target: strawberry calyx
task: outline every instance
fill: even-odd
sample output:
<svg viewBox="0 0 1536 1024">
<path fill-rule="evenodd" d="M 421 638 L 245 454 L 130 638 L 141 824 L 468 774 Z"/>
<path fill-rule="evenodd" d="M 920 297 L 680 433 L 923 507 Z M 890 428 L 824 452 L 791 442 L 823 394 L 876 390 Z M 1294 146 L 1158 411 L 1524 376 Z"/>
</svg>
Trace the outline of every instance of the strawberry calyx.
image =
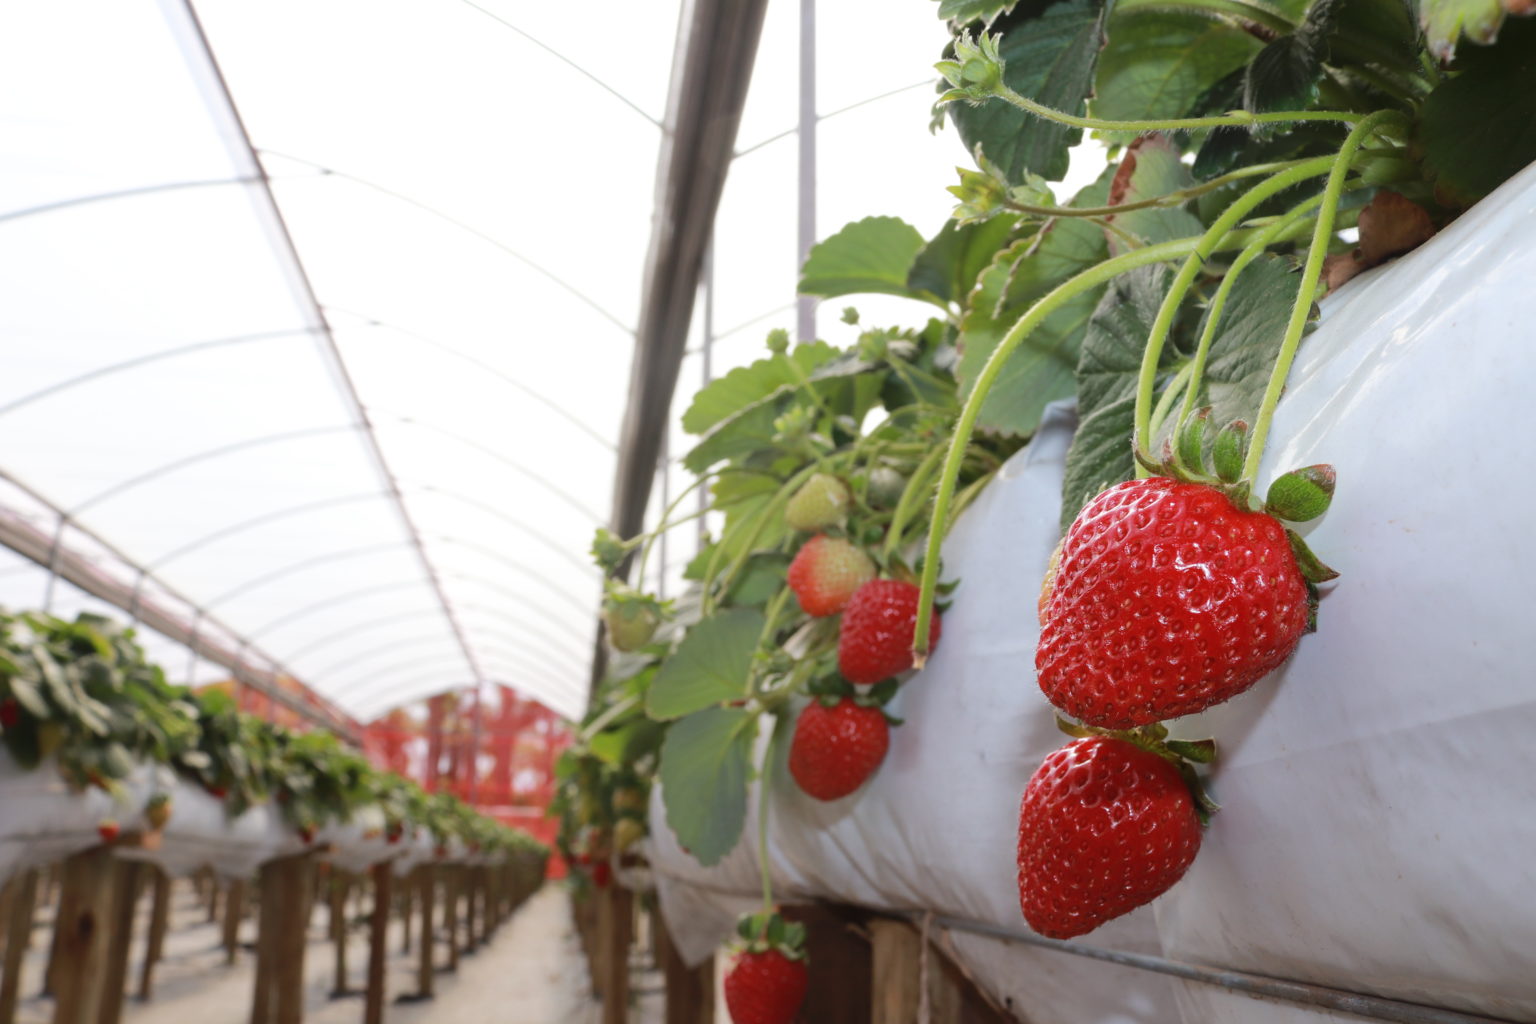
<svg viewBox="0 0 1536 1024">
<path fill-rule="evenodd" d="M 1194 766 L 1212 764 L 1218 755 L 1215 739 L 1190 740 L 1170 739 L 1167 727 L 1160 723 L 1153 723 L 1128 730 L 1115 730 L 1096 727 L 1068 720 L 1058 715 L 1055 722 L 1061 732 L 1078 739 L 1096 736 L 1111 738 L 1122 741 L 1161 758 L 1174 765 L 1188 788 L 1202 827 L 1208 825 L 1212 815 L 1221 808 L 1208 794 Z"/>
<path fill-rule="evenodd" d="M 804 924 L 786 922 L 775 909 L 741 916 L 738 920 L 737 929 L 738 941 L 732 944 L 732 949 L 740 952 L 753 953 L 777 952 L 788 960 L 797 961 L 806 959 L 805 941 L 806 931 Z"/>
<path fill-rule="evenodd" d="M 879 709 L 888 725 L 893 727 L 904 724 L 904 720 L 894 716 L 886 710 L 886 705 L 894 698 L 900 687 L 899 681 L 893 678 L 884 680 L 871 686 L 854 686 L 840 675 L 831 674 L 816 678 L 807 686 L 807 691 L 814 701 L 827 708 L 833 708 L 844 701 L 848 701 L 860 707 Z"/>
</svg>

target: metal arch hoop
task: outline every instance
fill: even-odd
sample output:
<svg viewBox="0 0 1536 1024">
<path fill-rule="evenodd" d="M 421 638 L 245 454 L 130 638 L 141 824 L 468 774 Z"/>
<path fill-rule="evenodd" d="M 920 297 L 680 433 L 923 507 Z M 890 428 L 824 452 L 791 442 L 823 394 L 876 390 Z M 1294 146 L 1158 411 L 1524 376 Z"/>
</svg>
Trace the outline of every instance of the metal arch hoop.
<svg viewBox="0 0 1536 1024">
<path fill-rule="evenodd" d="M 494 505 L 455 490 L 438 487 L 434 485 L 412 485 L 409 489 L 414 493 L 436 494 L 476 508 L 529 536 L 588 575 L 597 576 L 599 571 L 590 564 L 583 561 L 571 553 L 568 548 L 513 516 L 509 516 Z"/>
<path fill-rule="evenodd" d="M 383 414 L 396 424 L 414 427 L 429 431 L 477 451 L 513 470 L 557 497 L 592 521 L 594 525 L 603 525 L 603 519 L 579 500 L 555 484 L 542 474 L 529 469 L 491 448 L 473 439 L 415 417 L 375 408 L 375 413 Z"/>
<path fill-rule="evenodd" d="M 335 673 L 368 663 L 382 656 L 392 655 L 400 651 L 439 643 L 454 644 L 455 640 L 451 633 L 440 631 L 429 634 L 421 634 L 399 639 L 390 643 L 372 648 L 368 651 L 355 655 L 313 674 L 315 679 L 328 679 Z M 348 692 L 351 684 L 327 687 L 327 692 L 338 697 Z"/>
<path fill-rule="evenodd" d="M 278 618 L 270 620 L 257 629 L 246 633 L 247 637 L 254 638 L 280 626 L 314 613 L 340 604 L 352 598 L 372 595 L 377 593 L 421 587 L 420 579 L 410 579 L 382 585 L 365 587 L 341 593 L 288 612 Z"/>
<path fill-rule="evenodd" d="M 368 492 L 359 494 L 328 498 L 287 507 L 207 533 L 160 556 L 148 564 L 149 570 L 158 570 L 171 562 L 214 543 L 273 522 L 337 506 L 371 500 L 388 500 L 388 495 L 382 492 Z"/>
<path fill-rule="evenodd" d="M 468 363 L 501 381 L 541 404 L 570 423 L 606 450 L 616 452 L 616 446 L 564 407 L 486 362 L 417 332 L 357 311 L 329 304 L 325 309 L 356 317 L 363 322 L 353 326 L 385 329 Z M 347 326 L 333 327 L 333 331 L 352 329 Z"/>
<path fill-rule="evenodd" d="M 594 614 L 594 604 L 582 601 L 565 589 L 553 585 L 545 574 L 541 574 L 519 562 L 509 558 L 494 548 L 474 542 L 442 535 L 433 535 L 433 540 L 466 548 L 490 558 L 523 575 L 539 581 L 544 591 L 559 596 L 584 618 Z M 516 592 L 496 584 L 488 577 L 469 573 L 445 572 L 445 578 L 475 583 L 501 592 L 512 597 Z"/>
<path fill-rule="evenodd" d="M 305 438 L 345 432 L 355 432 L 359 426 L 355 424 L 312 428 L 265 435 L 219 446 L 168 462 L 116 484 L 85 499 L 66 512 L 68 516 L 77 516 L 88 508 L 143 484 L 191 465 L 244 450 Z"/>
<path fill-rule="evenodd" d="M 398 696 L 403 692 L 411 691 L 424 684 L 423 672 L 382 687 L 370 695 L 373 699 L 357 704 L 359 717 L 366 721 L 376 717 L 383 712 L 412 700 L 428 697 L 455 688 L 449 685 L 437 690 L 419 690 L 406 697 Z M 554 699 L 559 691 L 545 692 L 546 686 L 536 687 L 492 677 L 485 681 L 491 684 L 504 686 L 541 701 Z M 529 671 L 526 667 L 506 664 L 505 668 L 518 672 Z"/>
<path fill-rule="evenodd" d="M 89 371 L 34 391 L 13 400 L 0 407 L 0 417 L 50 396 L 99 378 L 135 369 L 161 361 L 194 354 L 211 349 L 232 345 L 311 336 L 318 332 L 316 327 L 301 327 L 205 340 L 137 357 Z"/>
<path fill-rule="evenodd" d="M 537 657 L 544 662 L 541 669 L 555 674 L 568 673 L 581 674 L 579 667 L 564 665 L 552 660 L 550 652 L 532 648 L 519 652 L 500 652 L 504 655 L 511 653 L 519 653 Z M 378 648 L 358 658 L 350 659 L 346 664 L 334 667 L 323 673 L 317 673 L 317 678 L 321 678 L 357 662 L 369 660 L 378 653 L 385 653 L 425 641 L 421 636 L 411 640 Z M 327 691 L 341 698 L 354 690 L 360 683 L 354 680 L 331 688 Z M 506 639 L 516 643 L 516 639 L 499 636 L 495 639 Z"/>
<path fill-rule="evenodd" d="M 568 623 L 549 612 L 547 607 L 526 596 L 507 594 L 508 598 L 541 615 L 583 646 L 587 643 L 587 637 Z M 472 613 L 487 614 L 499 619 L 517 622 L 524 621 L 509 613 L 492 605 L 459 603 L 457 607 L 464 613 Z"/>
<path fill-rule="evenodd" d="M 413 546 L 410 540 L 401 540 L 349 549 L 338 552 L 333 551 L 310 557 L 249 579 L 205 602 L 203 607 L 210 609 L 229 600 L 274 581 L 318 565 L 360 557 L 366 555 L 409 548 Z"/>
<path fill-rule="evenodd" d="M 438 610 L 433 606 L 428 608 L 409 611 L 372 619 L 331 632 L 313 642 L 288 652 L 287 659 L 293 661 L 311 654 L 335 642 L 387 625 L 414 619 L 429 617 Z"/>
</svg>

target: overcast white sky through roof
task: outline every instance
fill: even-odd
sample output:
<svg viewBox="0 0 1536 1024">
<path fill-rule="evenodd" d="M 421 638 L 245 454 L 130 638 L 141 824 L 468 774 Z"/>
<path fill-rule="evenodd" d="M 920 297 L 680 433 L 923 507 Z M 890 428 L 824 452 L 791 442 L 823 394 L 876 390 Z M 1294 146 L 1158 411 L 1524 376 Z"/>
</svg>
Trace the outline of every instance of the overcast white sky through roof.
<svg viewBox="0 0 1536 1024">
<path fill-rule="evenodd" d="M 436 593 L 445 594 L 485 680 L 508 683 L 572 716 L 583 708 L 600 580 L 585 558 L 593 527 L 607 520 L 655 194 L 655 172 L 679 13 L 673 0 L 562 5 L 490 0 L 198 0 L 194 6 L 240 117 L 238 122 L 180 0 L 62 0 L 5 5 L 0 19 L 0 470 L 33 488 L 358 717 L 475 679 Z M 948 214 L 954 166 L 967 158 L 953 133 L 927 134 L 933 64 L 945 38 L 932 0 L 824 0 L 819 9 L 818 108 L 824 115 L 891 92 L 821 123 L 817 233 L 870 214 L 896 214 L 932 234 Z M 734 164 L 720 213 L 715 252 L 715 373 L 758 357 L 768 327 L 791 324 L 795 273 L 795 127 L 799 2 L 772 0 Z M 0 603 L 15 609 L 41 605 L 47 572 L 0 552 Z M 228 674 L 149 637 L 173 677 L 204 681 Z M 10 486 L 0 502 L 52 535 L 56 520 Z M 858 303 L 877 322 L 926 318 L 889 300 Z M 133 576 L 71 528 L 62 537 L 116 576 Z M 241 121 L 272 179 L 276 218 L 239 131 Z M 99 606 L 67 586 L 52 588 L 55 612 Z M 701 381 L 700 358 L 685 362 L 678 411 Z M 831 341 L 848 341 L 836 304 L 819 322 Z M 386 476 L 358 419 L 352 390 L 373 424 Z M 420 540 L 419 551 L 390 492 L 391 479 Z M 323 333 L 305 282 L 334 332 Z M 672 569 L 692 553 L 675 545 Z"/>
</svg>

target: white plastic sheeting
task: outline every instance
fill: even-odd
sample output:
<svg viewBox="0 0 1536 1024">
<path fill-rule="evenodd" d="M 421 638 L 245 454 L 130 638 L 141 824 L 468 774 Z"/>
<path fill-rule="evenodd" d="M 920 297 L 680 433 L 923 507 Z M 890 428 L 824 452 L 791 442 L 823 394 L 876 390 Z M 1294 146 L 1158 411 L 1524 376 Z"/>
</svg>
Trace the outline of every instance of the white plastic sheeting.
<svg viewBox="0 0 1536 1024">
<path fill-rule="evenodd" d="M 1177 735 L 1218 738 L 1212 793 L 1222 806 L 1187 877 L 1166 896 L 1078 941 L 1510 1020 L 1536 1020 L 1536 818 L 1536 695 L 1529 668 L 1529 615 L 1536 606 L 1536 555 L 1529 543 L 1531 488 L 1520 471 L 1534 429 L 1528 394 L 1536 379 L 1530 324 L 1536 321 L 1536 252 L 1527 230 L 1536 214 L 1536 168 L 1530 168 L 1410 256 L 1352 283 L 1324 306 L 1324 325 L 1305 342 L 1275 422 L 1260 484 L 1287 468 L 1327 461 L 1338 468 L 1339 494 L 1308 540 L 1343 576 L 1325 589 L 1319 627 L 1284 668 L 1235 701 L 1177 723 Z M 878 775 L 856 796 L 818 805 L 781 778 L 774 791 L 770 859 L 777 892 L 790 899 L 814 896 L 900 910 L 926 910 L 1023 931 L 1013 879 L 1019 794 L 1042 757 L 1063 743 L 1033 676 L 1037 588 L 1057 536 L 1059 488 L 1071 417 L 1059 410 L 957 525 L 945 548 L 945 566 L 962 581 L 931 666 L 904 687 L 894 712 L 905 720 Z M 1317 1024 L 1346 1017 L 1052 951 L 954 932 L 955 949 L 984 986 L 1038 1024 L 1261 1021 L 1265 1024 Z M 667 916 L 689 955 L 700 956 L 726 937 L 735 912 L 753 905 L 758 876 L 753 828 L 721 866 L 705 871 L 678 849 L 655 803 L 652 848 Z"/>
<path fill-rule="evenodd" d="M 132 586 L 147 567 L 141 593 L 264 671 L 292 674 L 360 720 L 430 692 L 481 681 L 506 683 L 570 716 L 584 707 L 600 579 L 584 557 L 594 527 L 607 519 L 655 188 L 654 176 L 680 3 L 598 0 L 581 11 L 500 0 L 71 0 L 5 6 L 0 26 L 0 464 L 0 506 Z M 819 235 L 868 214 L 899 214 L 931 233 L 948 213 L 950 168 L 966 158 L 954 136 L 926 134 L 932 64 L 946 36 L 929 0 L 843 0 L 819 5 Z M 794 295 L 799 4 L 772 3 L 714 246 L 713 374 L 757 357 L 762 335 Z M 113 612 L 9 552 L 0 552 L 0 606 Z M 179 681 L 207 682 L 230 673 L 149 636 L 150 653 Z M 679 400 L 704 377 L 701 315 Z M 672 577 L 694 549 L 685 530 L 658 571 Z M 69 515 L 62 531 L 52 510 L 9 481 L 18 481 Z"/>
</svg>

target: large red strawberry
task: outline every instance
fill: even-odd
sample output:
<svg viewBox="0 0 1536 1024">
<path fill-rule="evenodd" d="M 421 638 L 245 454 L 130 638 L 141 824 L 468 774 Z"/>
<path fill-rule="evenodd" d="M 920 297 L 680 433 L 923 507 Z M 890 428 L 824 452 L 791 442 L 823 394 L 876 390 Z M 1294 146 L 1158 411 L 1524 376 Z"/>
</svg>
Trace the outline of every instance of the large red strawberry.
<svg viewBox="0 0 1536 1024">
<path fill-rule="evenodd" d="M 1019 821 L 1018 882 L 1021 909 L 1030 927 L 1041 935 L 1062 940 L 1083 934 L 1158 897 L 1179 880 L 1196 857 L 1201 839 L 1201 828 L 1192 794 L 1174 763 L 1123 740 L 1090 735 L 1050 754 L 1031 778 L 1023 797 Z"/>
<path fill-rule="evenodd" d="M 798 599 L 803 612 L 814 617 L 834 615 L 843 610 L 851 597 L 861 586 L 874 578 L 876 571 L 874 563 L 863 550 L 846 540 L 818 534 L 803 544 L 787 570 L 787 583 Z"/>
<path fill-rule="evenodd" d="M 827 801 L 839 799 L 856 791 L 881 764 L 889 747 L 889 727 L 882 709 L 862 705 L 845 696 L 830 708 L 817 699 L 802 710 L 797 720 L 788 758 L 789 771 L 804 792 L 817 799 Z"/>
<path fill-rule="evenodd" d="M 775 948 L 758 952 L 742 950 L 732 961 L 723 985 L 726 1002 L 733 1024 L 790 1024 L 804 999 L 808 985 L 808 969 L 804 959 L 792 959 Z"/>
<path fill-rule="evenodd" d="M 1307 626 L 1310 612 L 1308 588 L 1284 526 L 1273 516 L 1240 508 L 1215 487 L 1152 476 L 1114 486 L 1087 503 L 1068 531 L 1043 603 L 1036 666 L 1041 688 L 1052 704 L 1091 725 L 1122 730 L 1196 712 L 1240 694 L 1290 657 Z"/>
<path fill-rule="evenodd" d="M 919 587 L 898 580 L 878 579 L 866 583 L 856 591 L 844 609 L 839 635 L 838 650 L 839 669 L 847 680 L 856 684 L 873 684 L 913 668 L 912 646 L 918 609 Z M 940 616 L 936 610 L 932 616 L 929 643 L 930 651 L 937 645 L 941 630 Z"/>
</svg>

